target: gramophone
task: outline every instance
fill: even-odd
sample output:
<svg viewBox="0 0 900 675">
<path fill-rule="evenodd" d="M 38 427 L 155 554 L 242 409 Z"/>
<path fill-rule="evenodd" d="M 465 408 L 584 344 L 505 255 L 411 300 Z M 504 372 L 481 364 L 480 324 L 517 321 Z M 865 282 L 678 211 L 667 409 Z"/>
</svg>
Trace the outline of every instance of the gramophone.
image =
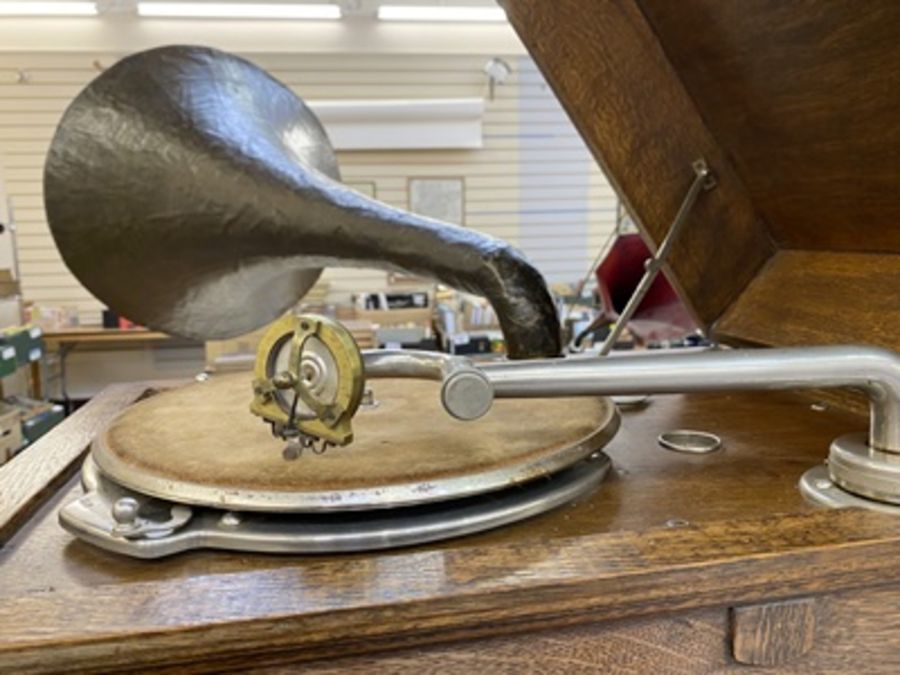
<svg viewBox="0 0 900 675">
<path fill-rule="evenodd" d="M 608 395 L 851 387 L 870 399 L 870 433 L 841 436 L 830 447 L 827 464 L 809 467 L 798 486 L 809 499 L 827 506 L 859 506 L 900 514 L 900 357 L 888 350 L 864 346 L 817 346 L 771 349 L 729 349 L 603 357 L 565 356 L 557 313 L 540 273 L 510 245 L 487 235 L 392 208 L 341 185 L 337 161 L 321 124 L 298 97 L 258 67 L 234 55 L 199 47 L 167 47 L 130 55 L 97 77 L 71 104 L 60 123 L 45 166 L 45 199 L 50 228 L 67 265 L 89 290 L 119 313 L 155 329 L 199 339 L 227 338 L 273 322 L 262 340 L 253 374 L 219 375 L 149 397 L 121 413 L 95 440 L 82 472 L 86 493 L 60 510 L 61 522 L 71 533 L 100 547 L 137 557 L 157 557 L 200 547 L 292 553 L 355 551 L 421 543 L 493 528 L 551 510 L 601 488 L 611 463 L 602 450 L 618 429 L 619 415 Z M 285 316 L 329 265 L 378 267 L 421 275 L 487 298 L 496 311 L 509 349 L 506 361 L 484 363 L 440 353 L 359 349 L 339 322 L 319 315 Z M 682 168 L 683 197 L 644 281 L 660 270 L 694 213 L 717 189 L 718 163 L 701 156 Z"/>
<path fill-rule="evenodd" d="M 900 623 L 897 400 L 900 255 L 898 147 L 900 4 L 889 0 L 862 3 L 686 0 L 505 0 L 510 22 L 654 251 L 647 273 L 660 265 L 717 349 L 590 357 L 569 352 L 539 275 L 504 242 L 388 208 L 344 188 L 321 128 L 291 93 L 246 61 L 207 49 L 172 48 L 137 54 L 106 70 L 71 106 L 51 147 L 45 193 L 51 226 L 67 264 L 92 292 L 123 315 L 175 334 L 220 337 L 273 321 L 255 372 L 184 383 L 135 382 L 111 386 L 0 470 L 0 672 L 177 670 L 270 673 L 300 661 L 309 672 L 491 672 L 733 672 L 740 664 L 792 672 L 896 672 Z M 317 316 L 281 317 L 325 265 L 337 263 L 406 269 L 489 298 L 502 318 L 510 355 L 500 362 L 475 362 L 446 355 L 356 351 L 339 324 Z M 723 442 L 713 453 L 672 452 L 657 441 L 677 430 L 708 432 Z M 606 394 L 678 392 L 653 394 L 643 407 L 613 406 Z"/>
</svg>

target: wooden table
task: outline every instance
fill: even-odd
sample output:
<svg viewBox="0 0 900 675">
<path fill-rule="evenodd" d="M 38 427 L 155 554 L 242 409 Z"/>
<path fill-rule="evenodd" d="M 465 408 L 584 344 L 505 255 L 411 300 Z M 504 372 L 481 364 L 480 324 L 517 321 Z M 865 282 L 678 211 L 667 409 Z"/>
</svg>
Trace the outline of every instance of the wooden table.
<svg viewBox="0 0 900 675">
<path fill-rule="evenodd" d="M 77 348 L 86 348 L 119 349 L 125 347 L 140 347 L 179 339 L 166 333 L 140 328 L 123 329 L 119 328 L 106 328 L 98 326 L 84 326 L 61 330 L 44 332 L 44 339 L 47 351 L 56 351 L 59 357 L 60 369 L 60 392 L 68 412 L 70 403 L 68 392 L 66 361 L 69 354 Z M 39 382 L 38 391 L 45 391 L 43 383 Z M 33 373 L 33 377 L 40 378 L 40 373 Z"/>
<path fill-rule="evenodd" d="M 616 469 L 594 496 L 520 524 L 440 544 L 368 554 L 306 557 L 200 552 L 149 562 L 114 556 L 75 540 L 56 524 L 58 507 L 80 492 L 74 481 L 66 482 L 40 510 L 19 512 L 9 503 L 37 504 L 44 479 L 75 460 L 98 428 L 147 389 L 144 385 L 118 385 L 103 393 L 0 472 L 0 564 L 0 670 L 16 673 L 65 669 L 123 670 L 156 667 L 188 672 L 225 670 L 281 673 L 285 664 L 304 662 L 310 672 L 484 673 L 561 672 L 753 672 L 738 664 L 775 665 L 787 672 L 900 672 L 900 518 L 861 510 L 821 511 L 805 503 L 795 487 L 802 472 L 823 459 L 834 436 L 866 427 L 864 418 L 835 410 L 815 411 L 805 399 L 784 394 L 707 395 L 655 397 L 646 409 L 625 413 L 623 428 L 608 448 Z M 664 451 L 655 443 L 658 433 L 683 426 L 721 434 L 725 448 L 709 456 L 691 456 Z"/>
<path fill-rule="evenodd" d="M 172 339 L 170 335 L 162 332 L 154 331 L 143 328 L 134 328 L 128 329 L 85 326 L 57 331 L 48 331 L 44 333 L 44 339 L 48 346 L 72 346 L 96 344 L 123 343 L 131 344 L 136 343 L 154 342 Z"/>
</svg>

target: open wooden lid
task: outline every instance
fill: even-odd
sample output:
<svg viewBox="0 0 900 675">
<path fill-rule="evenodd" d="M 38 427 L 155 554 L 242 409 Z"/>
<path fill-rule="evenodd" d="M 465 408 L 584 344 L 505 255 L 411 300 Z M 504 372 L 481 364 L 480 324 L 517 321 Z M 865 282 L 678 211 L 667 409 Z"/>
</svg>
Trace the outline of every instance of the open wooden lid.
<svg viewBox="0 0 900 675">
<path fill-rule="evenodd" d="M 704 157 L 719 185 L 700 197 L 670 256 L 670 275 L 699 321 L 725 342 L 770 345 L 858 342 L 900 348 L 900 2 L 871 0 L 867 3 L 692 0 L 506 0 L 507 15 L 596 158 L 648 238 L 659 245 L 693 177 L 691 162 Z"/>
</svg>

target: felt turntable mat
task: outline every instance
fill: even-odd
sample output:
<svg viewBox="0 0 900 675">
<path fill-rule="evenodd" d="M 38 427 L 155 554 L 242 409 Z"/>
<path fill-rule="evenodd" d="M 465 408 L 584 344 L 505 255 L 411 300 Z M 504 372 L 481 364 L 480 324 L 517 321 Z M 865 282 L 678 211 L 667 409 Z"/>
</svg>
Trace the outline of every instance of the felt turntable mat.
<svg viewBox="0 0 900 675">
<path fill-rule="evenodd" d="M 298 459 L 286 460 L 282 454 L 286 442 L 272 436 L 268 423 L 250 413 L 251 376 L 235 372 L 159 393 L 126 409 L 93 444 L 93 456 L 102 472 L 118 483 L 145 494 L 188 503 L 247 510 L 332 510 L 388 507 L 441 500 L 493 490 L 553 472 L 570 465 L 603 446 L 618 428 L 618 413 L 609 399 L 595 398 L 497 400 L 484 418 L 470 422 L 456 421 L 441 407 L 439 382 L 408 379 L 378 379 L 368 381 L 378 405 L 361 408 L 353 419 L 354 441 L 348 446 L 331 448 L 319 456 L 306 449 Z"/>
</svg>

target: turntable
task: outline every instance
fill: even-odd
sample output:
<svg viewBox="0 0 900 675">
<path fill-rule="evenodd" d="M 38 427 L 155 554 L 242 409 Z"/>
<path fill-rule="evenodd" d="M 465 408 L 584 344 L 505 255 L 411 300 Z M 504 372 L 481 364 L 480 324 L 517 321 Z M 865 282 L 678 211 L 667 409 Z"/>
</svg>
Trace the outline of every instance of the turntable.
<svg viewBox="0 0 900 675">
<path fill-rule="evenodd" d="M 269 323 L 252 374 L 214 375 L 194 382 L 110 390 L 65 425 L 55 439 L 57 475 L 86 449 L 79 481 L 17 534 L 0 559 L 29 580 L 25 592 L 0 579 L 5 605 L 32 618 L 11 629 L 6 661 L 21 670 L 57 664 L 117 670 L 155 665 L 215 670 L 310 660 L 313 670 L 367 668 L 359 653 L 412 672 L 433 658 L 461 672 L 569 665 L 573 648 L 590 668 L 683 661 L 686 673 L 745 663 L 824 671 L 854 667 L 878 667 L 896 658 L 896 628 L 879 620 L 896 606 L 900 531 L 900 366 L 896 337 L 900 206 L 887 112 L 897 115 L 900 103 L 868 60 L 897 54 L 900 14 L 891 3 L 873 2 L 870 14 L 826 4 L 813 16 L 779 3 L 727 6 L 711 3 L 585 3 L 524 0 L 506 3 L 511 20 L 644 231 L 657 245 L 646 279 L 666 268 L 698 321 L 722 346 L 702 351 L 599 357 L 569 354 L 541 275 L 507 243 L 383 205 L 341 185 L 335 156 L 316 117 L 288 89 L 248 61 L 213 49 L 173 46 L 131 55 L 102 73 L 69 107 L 54 138 L 44 174 L 47 215 L 64 262 L 89 290 L 123 315 L 157 329 L 205 340 L 239 334 Z M 285 315 L 330 264 L 405 270 L 487 298 L 498 313 L 509 358 L 491 362 L 423 352 L 360 351 L 340 323 L 321 315 Z M 678 428 L 713 433 L 725 442 L 708 453 L 671 453 L 656 440 Z M 851 117 L 832 80 L 848 73 L 861 92 Z M 650 394 L 649 406 L 620 410 L 608 396 Z M 25 517 L 19 508 L 0 527 Z"/>
</svg>

